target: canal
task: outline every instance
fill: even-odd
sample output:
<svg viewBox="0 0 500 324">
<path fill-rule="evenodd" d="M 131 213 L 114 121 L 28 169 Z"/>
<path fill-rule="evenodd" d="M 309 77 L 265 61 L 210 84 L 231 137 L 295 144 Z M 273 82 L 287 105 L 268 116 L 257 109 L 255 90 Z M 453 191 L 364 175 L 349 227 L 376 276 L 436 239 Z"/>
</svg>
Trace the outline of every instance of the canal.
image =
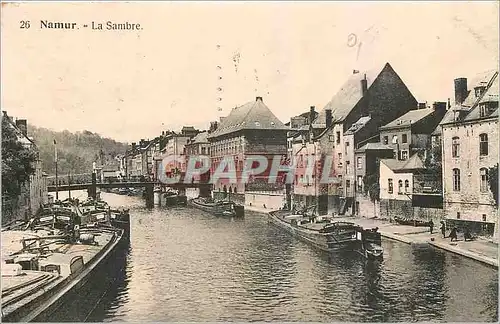
<svg viewBox="0 0 500 324">
<path fill-rule="evenodd" d="M 389 240 L 382 241 L 385 252 L 384 261 L 378 265 L 368 263 L 358 255 L 326 255 L 299 241 L 279 229 L 268 224 L 265 215 L 247 212 L 243 220 L 222 219 L 194 209 L 183 208 L 146 210 L 140 198 L 103 193 L 102 197 L 113 206 L 124 206 L 131 209 L 132 230 L 131 244 L 122 261 L 122 268 L 111 288 L 98 297 L 99 302 L 90 315 L 82 318 L 77 311 L 85 301 L 79 301 L 79 306 L 54 317 L 53 321 L 231 321 L 348 321 L 352 322 L 445 321 L 496 321 L 498 317 L 498 271 L 472 260 L 430 247 L 416 247 Z"/>
</svg>

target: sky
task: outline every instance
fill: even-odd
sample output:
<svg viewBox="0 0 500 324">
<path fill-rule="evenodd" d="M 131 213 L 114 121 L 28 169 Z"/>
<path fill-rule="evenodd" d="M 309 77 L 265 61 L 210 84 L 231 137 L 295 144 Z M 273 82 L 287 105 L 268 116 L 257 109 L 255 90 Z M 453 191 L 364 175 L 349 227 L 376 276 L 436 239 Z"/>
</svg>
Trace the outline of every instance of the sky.
<svg viewBox="0 0 500 324">
<path fill-rule="evenodd" d="M 306 111 L 313 105 L 322 110 L 354 70 L 378 68 L 389 62 L 419 102 L 453 100 L 453 80 L 458 77 L 473 77 L 476 73 L 498 67 L 499 54 L 498 4 L 494 2 L 268 2 L 152 2 L 148 3 L 19 3 L 2 5 L 1 34 L 1 108 L 14 117 L 28 119 L 28 124 L 59 130 L 79 131 L 88 130 L 127 143 L 158 136 L 162 130 L 178 130 L 185 125 L 206 129 L 211 121 L 228 114 L 232 108 L 254 100 L 258 95 L 281 121 L 288 122 L 290 117 Z M 111 21 L 117 23 L 141 23 L 142 31 L 100 31 L 80 27 L 93 22 L 97 24 Z M 40 20 L 78 23 L 79 30 L 40 29 Z M 21 20 L 30 20 L 30 29 L 20 29 Z"/>
</svg>

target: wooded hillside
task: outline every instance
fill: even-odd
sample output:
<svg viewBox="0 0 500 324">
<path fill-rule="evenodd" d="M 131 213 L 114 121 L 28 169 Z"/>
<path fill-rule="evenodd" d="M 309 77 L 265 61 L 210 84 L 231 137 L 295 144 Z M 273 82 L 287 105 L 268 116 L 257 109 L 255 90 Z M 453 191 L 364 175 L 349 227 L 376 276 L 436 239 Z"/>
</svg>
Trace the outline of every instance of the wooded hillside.
<svg viewBox="0 0 500 324">
<path fill-rule="evenodd" d="M 51 175 L 55 175 L 54 150 L 54 140 L 56 140 L 58 149 L 58 172 L 61 176 L 70 172 L 73 174 L 92 172 L 92 164 L 94 161 L 99 164 L 111 162 L 116 155 L 123 155 L 128 145 L 109 138 L 103 138 L 99 134 L 90 132 L 85 130 L 81 132 L 72 133 L 66 130 L 61 132 L 51 130 L 30 125 L 28 128 L 28 135 L 32 137 L 39 149 L 44 171 Z"/>
</svg>

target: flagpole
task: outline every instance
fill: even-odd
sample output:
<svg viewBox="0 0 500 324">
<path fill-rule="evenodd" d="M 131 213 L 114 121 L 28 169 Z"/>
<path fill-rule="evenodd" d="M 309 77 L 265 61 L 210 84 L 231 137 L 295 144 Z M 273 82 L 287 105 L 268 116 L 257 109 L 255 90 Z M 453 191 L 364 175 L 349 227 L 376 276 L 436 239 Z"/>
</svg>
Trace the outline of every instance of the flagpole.
<svg viewBox="0 0 500 324">
<path fill-rule="evenodd" d="M 60 199 L 58 197 L 58 160 L 57 149 L 57 145 L 56 140 L 54 140 L 55 158 L 55 170 L 56 176 L 55 174 L 56 180 L 56 186 L 55 184 L 56 192 L 56 200 Z"/>
</svg>

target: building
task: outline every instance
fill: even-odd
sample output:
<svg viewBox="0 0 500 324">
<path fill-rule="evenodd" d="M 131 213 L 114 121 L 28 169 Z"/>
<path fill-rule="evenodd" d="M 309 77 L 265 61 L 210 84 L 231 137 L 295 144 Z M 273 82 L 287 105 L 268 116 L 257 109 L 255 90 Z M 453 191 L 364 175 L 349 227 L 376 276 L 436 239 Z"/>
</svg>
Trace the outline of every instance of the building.
<svg viewBox="0 0 500 324">
<path fill-rule="evenodd" d="M 408 160 L 388 159 L 381 159 L 379 172 L 380 176 L 380 217 L 393 220 L 396 217 L 414 220 L 423 220 L 427 221 L 431 220 L 435 223 L 439 223 L 443 217 L 443 211 L 442 206 L 435 206 L 431 203 L 419 205 L 415 203 L 414 191 L 419 185 L 419 174 L 425 174 L 425 168 L 423 161 L 418 154 L 414 154 Z"/>
<path fill-rule="evenodd" d="M 213 179 L 214 187 L 214 197 L 223 198 L 230 194 L 233 199 L 244 201 L 246 191 L 260 192 L 265 191 L 274 191 L 283 189 L 283 184 L 267 184 L 273 159 L 277 155 L 286 160 L 287 148 L 287 133 L 289 129 L 278 119 L 264 103 L 262 97 L 256 97 L 256 99 L 241 106 L 233 108 L 228 116 L 221 119 L 220 124 L 207 136 L 210 143 L 210 152 L 212 163 L 211 171 L 212 177 L 221 165 L 227 158 L 234 162 L 234 175 L 236 179 L 223 178 Z M 268 159 L 268 168 L 260 174 L 253 176 L 248 181 L 243 181 L 244 162 L 257 154 Z"/>
<path fill-rule="evenodd" d="M 445 115 L 447 110 L 447 102 L 435 102 L 432 108 L 423 108 L 412 110 L 385 125 L 380 127 L 380 137 L 382 144 L 391 146 L 394 150 L 394 157 L 400 160 L 407 160 L 409 157 L 418 152 L 424 152 L 430 149 L 431 141 L 431 135 Z"/>
<path fill-rule="evenodd" d="M 189 163 L 191 157 L 195 163 L 193 167 L 197 169 L 201 169 L 204 167 L 202 159 L 197 160 L 196 157 L 203 156 L 207 158 L 208 162 L 210 158 L 210 144 L 208 140 L 208 131 L 202 131 L 194 137 L 188 141 L 185 147 L 185 154 L 187 163 Z M 192 175 L 192 182 L 199 183 L 209 183 L 210 179 L 210 168 L 208 170 L 200 174 L 197 173 Z M 210 192 L 200 192 L 200 189 L 196 188 L 189 188 L 185 190 L 188 197 L 208 196 Z"/>
<path fill-rule="evenodd" d="M 489 186 L 489 173 L 491 168 L 498 165 L 499 144 L 498 135 L 498 70 L 483 72 L 470 82 L 465 78 L 459 78 L 455 80 L 455 104 L 445 118 L 441 125 L 444 211 L 448 224 L 457 226 L 461 228 L 468 227 L 471 231 L 485 235 L 492 235 L 498 231 L 498 207 Z"/>
<path fill-rule="evenodd" d="M 12 197 L 2 196 L 2 223 L 5 224 L 15 220 L 26 220 L 36 214 L 42 205 L 48 202 L 47 175 L 42 169 L 42 164 L 39 158 L 39 152 L 37 147 L 32 138 L 28 137 L 27 119 L 17 119 L 16 121 L 4 111 L 2 116 L 7 122 L 7 126 L 11 128 L 16 136 L 18 141 L 25 147 L 36 152 L 36 159 L 33 166 L 34 172 L 29 176 L 29 180 L 20 185 L 20 195 L 17 197 Z"/>
<path fill-rule="evenodd" d="M 380 159 L 391 159 L 393 156 L 393 148 L 387 145 L 380 143 L 368 143 L 355 150 L 354 157 L 354 162 L 355 169 L 354 173 L 356 178 L 355 189 L 353 197 L 355 203 L 354 214 L 365 217 L 372 216 L 380 216 L 379 190 L 380 176 L 379 178 Z M 375 191 L 371 196 L 370 191 Z"/>
<path fill-rule="evenodd" d="M 180 176 L 180 180 L 181 182 L 186 172 L 187 164 L 185 158 L 185 148 L 189 141 L 200 132 L 193 127 L 188 127 L 184 126 L 180 133 L 173 132 L 166 132 L 162 140 L 162 144 L 163 148 L 161 149 L 159 157 L 155 159 L 156 169 L 159 170 L 163 170 L 165 176 L 169 178 Z"/>
<path fill-rule="evenodd" d="M 330 172 L 334 179 L 327 184 L 319 184 L 317 200 L 319 214 L 334 213 L 344 214 L 353 204 L 353 198 L 346 198 L 346 193 L 354 190 L 354 181 L 345 178 L 346 166 L 350 165 L 356 149 L 371 141 L 379 141 L 378 128 L 417 107 L 417 101 L 390 64 L 386 63 L 382 68 L 361 72 L 355 70 L 346 82 L 311 124 L 309 130 L 313 141 L 320 147 L 321 157 L 317 167 L 321 169 L 327 156 L 334 157 Z M 346 141 L 343 136 L 356 121 L 362 123 L 363 127 L 356 131 L 355 141 L 352 143 L 352 137 Z M 363 117 L 369 117 L 368 119 L 359 120 Z M 348 155 L 346 158 L 346 146 Z"/>
</svg>

